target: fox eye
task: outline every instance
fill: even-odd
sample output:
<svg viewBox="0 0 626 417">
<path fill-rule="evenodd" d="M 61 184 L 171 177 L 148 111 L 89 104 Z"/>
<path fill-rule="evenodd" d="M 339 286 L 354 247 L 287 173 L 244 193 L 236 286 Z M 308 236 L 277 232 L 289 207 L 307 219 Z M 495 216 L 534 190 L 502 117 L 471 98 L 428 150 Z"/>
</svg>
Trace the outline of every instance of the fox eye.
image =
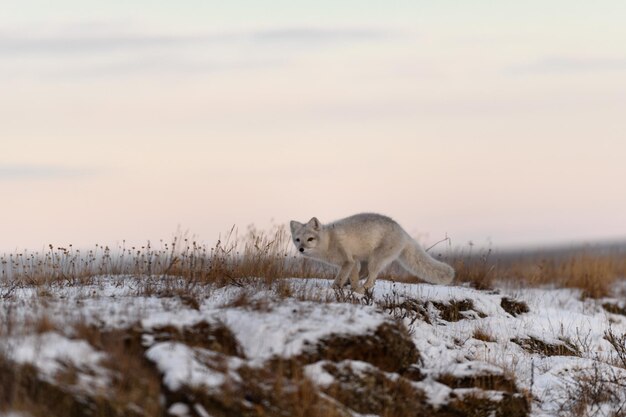
<svg viewBox="0 0 626 417">
<path fill-rule="evenodd" d="M 300 242 L 300 239 L 298 238 L 297 237 L 296 242 Z"/>
<path fill-rule="evenodd" d="M 310 242 L 314 240 L 314 238 L 310 237 L 312 238 L 308 238 L 307 241 Z"/>
</svg>

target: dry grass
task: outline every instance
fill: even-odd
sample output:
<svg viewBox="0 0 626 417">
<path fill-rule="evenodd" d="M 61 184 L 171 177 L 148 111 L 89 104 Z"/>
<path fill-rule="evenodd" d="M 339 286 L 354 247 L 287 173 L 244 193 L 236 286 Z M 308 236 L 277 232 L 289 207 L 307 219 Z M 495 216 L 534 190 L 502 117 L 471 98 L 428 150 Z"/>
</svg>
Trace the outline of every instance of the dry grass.
<svg viewBox="0 0 626 417">
<path fill-rule="evenodd" d="M 479 340 L 486 342 L 495 342 L 497 341 L 490 330 L 484 327 L 476 327 L 472 335 L 473 338 Z"/>
<path fill-rule="evenodd" d="M 260 278 L 270 285 L 277 279 L 288 277 L 314 277 L 333 278 L 334 270 L 319 263 L 299 256 L 295 253 L 288 231 L 283 227 L 277 227 L 267 232 L 261 232 L 251 227 L 243 236 L 239 236 L 234 228 L 213 246 L 209 247 L 183 235 L 168 242 L 159 241 L 158 248 L 149 242 L 142 246 L 126 246 L 125 241 L 115 249 L 97 244 L 90 250 L 75 249 L 72 245 L 56 247 L 50 244 L 45 252 L 26 252 L 0 256 L 0 299 L 10 297 L 20 286 L 61 285 L 81 285 L 93 283 L 94 278 L 101 275 L 112 275 L 142 278 L 144 295 L 152 295 L 153 288 L 148 277 L 181 277 L 169 293 L 185 298 L 193 305 L 197 287 L 208 284 L 220 286 L 227 285 L 243 286 L 249 277 Z M 532 253 L 496 253 L 490 249 L 481 251 L 470 245 L 468 249 L 455 252 L 448 256 L 430 251 L 431 255 L 454 266 L 457 284 L 466 284 L 479 289 L 493 289 L 497 282 L 504 281 L 526 286 L 554 285 L 558 287 L 577 288 L 583 290 L 583 296 L 596 298 L 609 295 L 616 281 L 626 277 L 626 249 L 622 247 L 593 249 L 551 250 Z M 392 264 L 380 277 L 396 281 L 416 281 L 397 265 Z"/>
<path fill-rule="evenodd" d="M 271 284 L 276 279 L 288 277 L 332 277 L 332 271 L 320 264 L 297 257 L 289 236 L 284 227 L 278 227 L 265 234 L 251 227 L 244 236 L 238 237 L 234 227 L 226 236 L 211 247 L 184 236 L 176 237 L 169 243 L 160 241 L 157 249 L 151 242 L 141 246 L 126 246 L 125 241 L 115 249 L 97 244 L 90 250 L 77 249 L 70 245 L 63 247 L 48 246 L 48 250 L 43 252 L 26 252 L 0 255 L 0 299 L 9 297 L 21 286 L 75 286 L 93 284 L 96 277 L 104 275 L 143 278 L 142 295 L 153 295 L 154 287 L 149 279 L 153 277 L 176 277 L 181 279 L 168 291 L 188 296 L 194 293 L 196 287 L 208 284 L 220 286 L 227 285 L 243 286 L 246 279 L 253 277 L 264 279 L 266 284 Z M 163 292 L 163 286 L 159 285 L 159 290 Z"/>
<path fill-rule="evenodd" d="M 482 318 L 486 316 L 481 312 L 475 309 L 473 301 L 470 299 L 465 299 L 463 300 L 452 300 L 447 303 L 437 302 L 431 302 L 434 307 L 438 310 L 441 319 L 448 322 L 456 322 L 466 318 L 466 312 L 474 312 L 477 316 Z"/>
<path fill-rule="evenodd" d="M 490 250 L 474 254 L 471 249 L 465 252 L 461 251 L 452 257 L 451 263 L 456 269 L 456 283 L 466 283 L 478 289 L 492 289 L 497 282 L 508 282 L 514 284 L 535 287 L 550 285 L 562 288 L 576 288 L 582 290 L 582 297 L 599 298 L 610 295 L 616 281 L 626 278 L 626 248 L 623 246 L 610 249 L 576 248 L 569 250 L 549 250 L 532 253 L 508 253 L 496 254 Z"/>
<path fill-rule="evenodd" d="M 480 393 L 470 392 L 454 400 L 449 404 L 443 407 L 442 414 L 448 417 L 464 416 L 467 417 L 527 417 L 530 410 L 530 406 L 522 394 L 515 394 L 503 393 L 500 401 L 495 401 L 484 393 Z"/>
<path fill-rule="evenodd" d="M 402 417 L 426 415 L 436 416 L 425 400 L 425 393 L 417 389 L 407 380 L 403 378 L 391 378 L 376 368 L 371 368 L 357 372 L 345 363 L 339 364 L 327 363 L 324 368 L 326 372 L 334 376 L 335 382 L 325 390 L 327 394 L 361 414 L 376 415 L 383 417 Z"/>
<path fill-rule="evenodd" d="M 404 297 L 400 298 L 395 292 L 394 294 L 384 296 L 382 300 L 377 303 L 378 307 L 387 312 L 393 317 L 398 320 L 402 320 L 406 319 L 410 320 L 410 325 L 413 325 L 417 320 L 421 320 L 431 325 L 431 318 L 428 310 L 428 306 L 426 302 L 422 302 L 412 299 L 404 299 Z"/>
<path fill-rule="evenodd" d="M 483 390 L 500 391 L 512 393 L 518 392 L 518 389 L 513 379 L 503 374 L 491 374 L 487 373 L 461 377 L 446 373 L 438 376 L 436 380 L 452 388 L 479 388 Z"/>
<path fill-rule="evenodd" d="M 606 340 L 610 343 L 615 353 L 613 360 L 613 365 L 621 367 L 626 369 L 626 334 L 616 335 L 612 329 L 608 329 L 610 330 L 605 331 L 604 338 Z"/>
<path fill-rule="evenodd" d="M 242 381 L 226 387 L 218 394 L 196 393 L 198 400 L 214 415 L 252 417 L 274 416 L 279 417 L 347 417 L 351 414 L 344 411 L 340 405 L 328 400 L 320 395 L 317 388 L 305 375 L 301 365 L 293 361 L 278 361 L 265 368 L 259 368 L 243 366 L 238 371 Z"/>
<path fill-rule="evenodd" d="M 602 371 L 600 362 L 594 361 L 593 368 L 586 372 L 580 372 L 576 376 L 563 381 L 567 391 L 566 399 L 559 407 L 559 417 L 580 417 L 595 416 L 626 417 L 626 399 L 623 378 L 613 372 Z"/>
<path fill-rule="evenodd" d="M 486 290 L 492 289 L 496 280 L 499 276 L 498 263 L 494 258 L 492 251 L 488 250 L 477 254 L 473 252 L 473 248 L 471 245 L 469 250 L 456 253 L 452 258 L 450 263 L 455 269 L 455 280 L 457 283 L 464 284 L 466 283 L 477 289 Z"/>
<path fill-rule="evenodd" d="M 518 301 L 508 297 L 503 297 L 500 304 L 503 310 L 515 317 L 522 314 L 529 312 L 530 310 L 527 304 L 522 301 Z"/>
<path fill-rule="evenodd" d="M 581 354 L 580 348 L 570 340 L 562 339 L 560 344 L 551 344 L 531 336 L 527 338 L 513 338 L 511 341 L 517 344 L 528 352 L 545 356 L 580 356 Z"/>
<path fill-rule="evenodd" d="M 349 335 L 334 334 L 321 339 L 314 345 L 305 345 L 304 352 L 297 358 L 304 363 L 312 363 L 322 360 L 330 360 L 336 362 L 349 359 L 367 362 L 384 371 L 402 373 L 406 371 L 411 365 L 421 362 L 421 357 L 404 325 L 398 321 L 388 323 L 382 323 L 373 334 Z"/>
<path fill-rule="evenodd" d="M 552 285 L 557 287 L 576 288 L 583 290 L 583 297 L 599 298 L 610 295 L 613 287 L 617 280 L 626 278 L 626 252 L 623 248 L 610 251 L 596 251 L 589 249 L 580 249 L 564 252 L 549 252 L 542 254 L 527 255 L 509 259 L 504 264 L 504 269 L 503 279 L 518 280 L 529 286 Z"/>
</svg>

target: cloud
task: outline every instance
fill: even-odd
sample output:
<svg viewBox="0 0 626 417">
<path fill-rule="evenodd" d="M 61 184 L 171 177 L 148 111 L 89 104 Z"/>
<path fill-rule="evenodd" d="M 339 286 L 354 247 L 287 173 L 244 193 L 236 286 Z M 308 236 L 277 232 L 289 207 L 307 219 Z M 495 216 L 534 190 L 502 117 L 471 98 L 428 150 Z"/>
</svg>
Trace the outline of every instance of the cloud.
<svg viewBox="0 0 626 417">
<path fill-rule="evenodd" d="M 83 54 L 109 52 L 128 50 L 147 49 L 157 47 L 174 47 L 208 42 L 211 38 L 192 36 L 163 36 L 121 35 L 109 35 L 63 36 L 36 37 L 32 36 L 18 37 L 20 36 L 0 37 L 0 52 L 6 54 L 21 55 L 44 54 Z"/>
<path fill-rule="evenodd" d="M 152 50 L 156 48 L 165 49 L 212 45 L 222 45 L 232 43 L 251 43 L 259 45 L 289 42 L 301 44 L 368 41 L 383 39 L 389 36 L 388 32 L 375 29 L 347 29 L 292 28 L 284 29 L 243 32 L 184 35 L 158 34 L 135 34 L 114 32 L 108 33 L 73 32 L 68 34 L 59 32 L 46 35 L 26 35 L 22 34 L 0 35 L 0 53 L 14 55 L 95 54 L 106 52 Z"/>
<path fill-rule="evenodd" d="M 539 59 L 528 64 L 515 66 L 508 68 L 507 72 L 511 73 L 520 74 L 555 73 L 595 72 L 614 71 L 626 71 L 626 57 L 608 57 L 604 58 L 592 57 L 570 57 L 548 56 Z"/>
<path fill-rule="evenodd" d="M 389 37 L 391 33 L 384 31 L 372 29 L 326 29 L 304 28 L 292 28 L 290 29 L 284 29 L 260 31 L 252 34 L 252 39 L 258 42 L 274 42 L 278 41 L 303 42 L 331 42 L 381 40 Z"/>
<path fill-rule="evenodd" d="M 74 179 L 94 176 L 100 172 L 96 169 L 90 168 L 66 167 L 49 165 L 0 165 L 0 180 L 41 180 L 64 179 Z"/>
<path fill-rule="evenodd" d="M 388 39 L 393 33 L 381 29 L 365 28 L 286 28 L 250 31 L 184 34 L 132 32 L 132 28 L 125 26 L 112 26 L 100 25 L 94 28 L 70 26 L 53 30 L 0 32 L 0 75 L 5 79 L 15 79 L 35 77 L 51 77 L 55 80 L 62 79 L 76 80 L 97 77 L 116 77 L 152 75 L 200 75 L 214 72 L 264 69 L 284 67 L 299 57 L 313 50 L 360 42 L 369 42 Z"/>
</svg>

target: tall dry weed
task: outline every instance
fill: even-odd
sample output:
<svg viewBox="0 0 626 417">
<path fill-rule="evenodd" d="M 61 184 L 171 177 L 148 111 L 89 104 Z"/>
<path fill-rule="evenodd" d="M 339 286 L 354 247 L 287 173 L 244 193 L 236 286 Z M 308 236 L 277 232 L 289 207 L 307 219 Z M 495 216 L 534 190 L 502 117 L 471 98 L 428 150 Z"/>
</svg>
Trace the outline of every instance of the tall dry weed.
<svg viewBox="0 0 626 417">
<path fill-rule="evenodd" d="M 530 286 L 553 285 L 557 287 L 574 288 L 581 289 L 584 297 L 598 298 L 610 295 L 617 280 L 626 278 L 626 255 L 620 252 L 610 253 L 597 253 L 587 250 L 575 250 L 570 252 L 553 254 L 538 254 L 533 256 L 510 260 L 506 266 L 506 278 L 520 281 Z"/>
<path fill-rule="evenodd" d="M 289 234 L 285 227 L 277 226 L 266 232 L 250 227 L 240 236 L 235 226 L 212 246 L 181 233 L 169 242 L 160 241 L 154 246 L 151 241 L 139 246 L 126 244 L 125 240 L 115 248 L 96 244 L 93 249 L 78 249 L 70 245 L 63 247 L 48 246 L 47 250 L 40 252 L 25 252 L 0 256 L 0 299 L 10 297 L 19 286 L 62 285 L 72 286 L 94 283 L 94 278 L 104 275 L 135 277 L 144 281 L 144 295 L 150 295 L 154 289 L 150 284 L 150 278 L 177 277 L 179 285 L 171 293 L 192 292 L 197 287 L 209 284 L 218 286 L 231 285 L 244 286 L 247 278 L 260 278 L 269 286 L 277 279 L 292 277 L 312 277 L 333 278 L 335 270 L 318 262 L 299 256 L 293 248 Z M 458 251 L 447 257 L 432 255 L 450 264 L 456 269 L 456 284 L 468 284 L 479 289 L 491 289 L 499 280 L 531 286 L 550 285 L 561 287 L 581 288 L 585 297 L 602 297 L 610 294 L 616 281 L 626 277 L 626 252 L 623 248 L 613 251 L 591 250 L 545 251 L 528 254 L 495 253 L 491 250 L 477 250 L 470 244 L 469 248 Z M 381 279 L 410 282 L 416 281 L 394 263 L 381 274 Z"/>
</svg>

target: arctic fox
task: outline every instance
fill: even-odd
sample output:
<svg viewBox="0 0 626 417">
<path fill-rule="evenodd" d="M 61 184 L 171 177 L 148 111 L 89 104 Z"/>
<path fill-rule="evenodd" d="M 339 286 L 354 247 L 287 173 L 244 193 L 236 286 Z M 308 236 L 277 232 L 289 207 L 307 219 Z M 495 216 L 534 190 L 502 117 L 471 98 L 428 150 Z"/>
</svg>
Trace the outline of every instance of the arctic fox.
<svg viewBox="0 0 626 417">
<path fill-rule="evenodd" d="M 302 255 L 340 268 L 332 285 L 337 288 L 343 287 L 349 278 L 353 291 L 361 293 L 373 287 L 378 274 L 388 265 L 395 260 L 407 271 L 428 282 L 439 284 L 450 284 L 454 278 L 454 269 L 450 266 L 434 259 L 391 218 L 376 213 L 360 213 L 323 226 L 315 216 L 306 225 L 295 221 L 289 222 L 294 244 Z M 359 277 L 367 279 L 363 287 L 359 285 Z"/>
</svg>

